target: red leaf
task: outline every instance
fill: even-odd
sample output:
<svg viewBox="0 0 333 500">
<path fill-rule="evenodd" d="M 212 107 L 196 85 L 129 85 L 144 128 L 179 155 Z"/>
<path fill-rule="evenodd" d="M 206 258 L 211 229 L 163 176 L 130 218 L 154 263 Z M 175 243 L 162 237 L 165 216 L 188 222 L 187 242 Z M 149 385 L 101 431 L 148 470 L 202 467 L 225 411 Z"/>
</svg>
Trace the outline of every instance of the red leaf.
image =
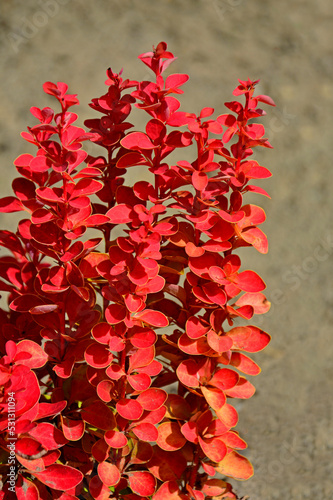
<svg viewBox="0 0 333 500">
<path fill-rule="evenodd" d="M 105 224 L 109 222 L 109 218 L 106 216 L 102 214 L 94 214 L 90 216 L 84 221 L 84 224 L 88 227 L 94 227 L 96 226 Z"/>
<path fill-rule="evenodd" d="M 29 367 L 35 369 L 40 368 L 45 365 L 48 359 L 48 356 L 42 348 L 41 346 L 34 342 L 29 340 L 21 340 L 17 345 L 17 351 L 16 355 L 21 354 L 20 358 L 16 362 L 17 364 L 21 364 Z"/>
<path fill-rule="evenodd" d="M 137 400 L 144 409 L 150 411 L 159 409 L 166 401 L 168 396 L 166 392 L 162 389 L 157 388 L 153 387 L 148 389 L 140 394 L 137 399 Z"/>
<path fill-rule="evenodd" d="M 147 161 L 141 153 L 137 152 L 130 152 L 120 157 L 117 163 L 117 168 L 122 169 L 120 168 L 125 168 L 140 165 L 145 164 L 148 162 Z"/>
<path fill-rule="evenodd" d="M 120 481 L 121 477 L 121 475 L 119 470 L 115 465 L 105 461 L 101 463 L 99 463 L 97 468 L 98 474 L 103 484 L 109 487 L 111 486 L 115 486 Z"/>
<path fill-rule="evenodd" d="M 137 420 L 142 416 L 143 410 L 142 406 L 140 404 L 137 400 L 131 399 L 121 399 L 121 400 L 117 402 L 116 407 L 117 410 L 120 415 L 124 418 L 128 420 Z"/>
<path fill-rule="evenodd" d="M 257 101 L 265 103 L 272 106 L 275 106 L 275 103 L 272 98 L 266 95 L 259 95 L 254 97 L 254 99 Z"/>
<path fill-rule="evenodd" d="M 95 500 L 105 500 L 109 499 L 110 495 L 110 491 L 108 487 L 103 484 L 98 475 L 96 475 L 90 480 L 89 485 L 89 490 L 92 496 Z"/>
<path fill-rule="evenodd" d="M 224 290 L 220 288 L 220 286 L 216 283 L 210 282 L 210 283 L 203 284 L 202 289 L 208 298 L 209 299 L 214 303 L 218 305 L 223 306 L 226 304 L 227 300 L 227 296 Z"/>
<path fill-rule="evenodd" d="M 198 369 L 198 365 L 193 359 L 189 359 L 184 361 L 178 366 L 177 371 L 177 375 L 180 381 L 186 386 L 195 388 L 199 386 Z"/>
<path fill-rule="evenodd" d="M 111 363 L 113 359 L 113 355 L 107 347 L 103 345 L 94 343 L 89 345 L 85 351 L 84 356 L 87 363 L 91 366 L 97 368 L 105 368 Z"/>
<path fill-rule="evenodd" d="M 152 119 L 147 123 L 146 127 L 146 131 L 151 140 L 157 142 L 155 143 L 160 144 L 163 140 L 166 134 L 166 128 L 164 124 L 160 120 L 156 119 Z"/>
<path fill-rule="evenodd" d="M 252 306 L 255 314 L 263 314 L 267 312 L 270 308 L 270 303 L 267 299 L 264 294 L 260 293 L 245 293 L 236 301 L 235 305 L 242 307 L 243 306 L 248 305 Z"/>
<path fill-rule="evenodd" d="M 59 378 L 68 378 L 71 376 L 74 366 L 75 362 L 75 358 L 76 357 L 72 356 L 57 364 L 53 367 L 53 369 Z"/>
<path fill-rule="evenodd" d="M 127 444 L 127 439 L 125 435 L 121 432 L 112 430 L 110 430 L 105 433 L 104 438 L 107 444 L 112 448 L 121 449 L 119 448 L 124 448 Z"/>
<path fill-rule="evenodd" d="M 98 383 L 96 390 L 97 394 L 100 398 L 103 401 L 107 403 L 111 401 L 112 399 L 112 394 L 114 386 L 114 383 L 109 380 L 102 380 L 102 381 Z"/>
<path fill-rule="evenodd" d="M 36 315 L 47 314 L 57 310 L 58 309 L 58 305 L 56 304 L 43 304 L 31 308 L 29 312 Z"/>
<path fill-rule="evenodd" d="M 127 312 L 126 308 L 122 305 L 116 304 L 111 304 L 106 308 L 105 313 L 105 319 L 111 324 L 117 324 L 121 322 L 125 319 Z"/>
<path fill-rule="evenodd" d="M 132 429 L 134 433 L 141 441 L 154 442 L 157 440 L 159 434 L 156 428 L 153 424 L 149 423 L 140 423 L 137 425 Z"/>
<path fill-rule="evenodd" d="M 147 327 L 143 327 L 139 329 L 139 326 L 137 331 L 136 329 L 136 333 L 132 334 L 129 338 L 129 339 L 133 346 L 138 348 L 139 349 L 150 347 L 154 345 L 157 339 L 157 336 L 155 332 L 151 329 Z"/>
<path fill-rule="evenodd" d="M 82 178 L 77 182 L 71 195 L 71 199 L 79 196 L 88 195 L 94 194 L 103 188 L 103 184 L 100 182 L 90 178 Z"/>
<path fill-rule="evenodd" d="M 207 335 L 207 340 L 210 347 L 214 350 L 219 353 L 225 352 L 231 349 L 232 345 L 233 345 L 233 341 L 229 336 L 225 335 L 220 336 L 216 334 L 213 330 L 210 330 Z"/>
<path fill-rule="evenodd" d="M 33 158 L 31 161 L 29 166 L 32 172 L 41 173 L 46 172 L 50 169 L 50 164 L 45 156 L 41 155 L 38 156 Z"/>
<path fill-rule="evenodd" d="M 192 272 L 199 276 L 209 279 L 209 274 L 208 274 L 211 267 L 216 265 L 216 256 L 206 253 L 205 254 L 199 257 L 190 258 L 189 261 L 189 266 Z"/>
<path fill-rule="evenodd" d="M 186 330 L 186 334 L 192 339 L 196 339 L 201 337 L 207 333 L 210 329 L 210 325 L 200 318 L 199 318 L 195 316 L 191 316 L 187 321 L 185 326 Z"/>
<path fill-rule="evenodd" d="M 36 420 L 51 416 L 53 416 L 57 415 L 62 412 L 62 410 L 66 407 L 67 403 L 67 401 L 60 401 L 56 403 L 39 403 L 38 408 L 38 413 L 35 419 Z"/>
<path fill-rule="evenodd" d="M 59 464 L 55 464 L 50 466 L 43 472 L 38 472 L 34 471 L 33 474 L 37 479 L 47 486 L 54 489 L 59 490 L 65 491 L 74 488 L 81 482 L 83 478 L 83 474 L 78 470 L 71 467 Z"/>
<path fill-rule="evenodd" d="M 81 439 L 84 433 L 85 429 L 85 423 L 83 420 L 79 419 L 71 419 L 65 416 L 61 416 L 62 424 L 62 429 L 65 437 L 70 441 L 77 441 Z"/>
<path fill-rule="evenodd" d="M 154 454 L 147 466 L 149 470 L 155 477 L 159 479 L 163 482 L 180 479 L 187 466 L 187 462 L 185 457 L 181 453 L 175 452 L 165 451 L 161 449 L 157 446 L 154 446 Z"/>
<path fill-rule="evenodd" d="M 17 500 L 39 500 L 39 495 L 37 487 L 30 481 L 26 479 L 20 474 L 19 473 L 15 486 L 15 491 L 17 498 Z"/>
<path fill-rule="evenodd" d="M 227 452 L 227 448 L 224 442 L 218 438 L 212 437 L 214 438 L 206 438 L 204 439 L 199 436 L 199 442 L 202 449 L 205 454 L 208 458 L 214 462 L 220 462 L 226 456 Z"/>
<path fill-rule="evenodd" d="M 124 148 L 132 150 L 136 150 L 139 151 L 143 149 L 146 150 L 150 150 L 155 148 L 156 146 L 151 141 L 147 135 L 141 132 L 133 132 L 128 134 L 121 140 L 121 144 Z"/>
<path fill-rule="evenodd" d="M 153 361 L 155 354 L 155 348 L 153 346 L 146 348 L 138 349 L 134 352 L 131 353 L 131 355 L 129 359 L 129 370 L 130 372 L 134 371 L 138 368 L 147 366 L 148 365 Z"/>
<path fill-rule="evenodd" d="M 128 223 L 132 221 L 135 216 L 135 214 L 131 206 L 129 205 L 123 204 L 119 204 L 110 209 L 105 215 L 110 218 L 110 223 L 115 224 Z"/>
<path fill-rule="evenodd" d="M 133 473 L 129 473 L 128 476 L 129 485 L 133 492 L 137 494 L 142 496 L 147 497 L 151 495 L 155 492 L 156 485 L 156 481 L 154 477 L 151 473 L 144 471 L 142 472 L 138 471 Z"/>
<path fill-rule="evenodd" d="M 32 457 L 40 453 L 43 449 L 40 442 L 32 438 L 26 437 L 21 437 L 16 444 L 16 449 L 19 455 L 24 455 L 28 456 L 25 458 Z"/>
<path fill-rule="evenodd" d="M 100 276 L 97 270 L 97 265 L 104 261 L 109 261 L 109 255 L 102 253 L 92 252 L 81 260 L 79 268 L 82 274 L 87 278 L 95 278 Z"/>
<path fill-rule="evenodd" d="M 8 196 L 0 199 L 0 212 L 3 213 L 11 213 L 20 211 L 24 210 L 24 207 L 21 201 L 17 198 L 12 196 Z"/>
<path fill-rule="evenodd" d="M 232 281 L 242 290 L 248 292 L 254 293 L 256 292 L 260 292 L 266 288 L 265 284 L 258 274 L 251 270 L 247 270 L 238 274 L 236 278 Z"/>
<path fill-rule="evenodd" d="M 28 167 L 34 157 L 30 154 L 23 154 L 21 155 L 15 159 L 14 164 L 15 166 L 22 167 Z"/>
<path fill-rule="evenodd" d="M 202 191 L 207 187 L 208 183 L 208 178 L 207 174 L 201 171 L 194 171 L 192 175 L 192 183 L 195 189 L 199 191 Z"/>
<path fill-rule="evenodd" d="M 222 390 L 226 390 L 231 388 L 235 386 L 237 383 L 239 379 L 239 375 L 233 370 L 226 368 L 222 368 L 216 372 L 212 378 L 209 382 L 209 384 Z"/>
<path fill-rule="evenodd" d="M 204 355 L 210 351 L 211 349 L 207 342 L 206 337 L 202 337 L 198 339 L 190 339 L 185 333 L 179 338 L 178 343 L 179 349 L 186 353 L 190 355 Z"/>
<path fill-rule="evenodd" d="M 220 436 L 220 440 L 221 438 L 229 448 L 240 449 L 244 449 L 248 446 L 247 445 L 245 441 L 239 437 L 238 433 L 234 431 L 229 431 Z"/>
<path fill-rule="evenodd" d="M 195 444 L 199 443 L 198 442 L 198 438 L 199 436 L 197 423 L 193 421 L 188 421 L 190 422 L 186 422 L 181 428 L 181 431 L 187 440 Z"/>
<path fill-rule="evenodd" d="M 138 373 L 134 374 L 129 374 L 127 377 L 128 382 L 134 390 L 139 392 L 144 391 L 149 388 L 151 384 L 151 380 L 149 376 L 145 373 Z"/>
<path fill-rule="evenodd" d="M 174 451 L 182 448 L 186 444 L 186 439 L 181 432 L 180 427 L 177 422 L 172 421 L 168 421 L 161 424 L 158 428 L 158 438 L 156 442 L 161 449 L 168 451 Z"/>
<path fill-rule="evenodd" d="M 185 249 L 185 250 L 188 256 L 193 257 L 198 257 L 202 256 L 205 252 L 205 251 L 202 247 L 198 247 L 192 242 L 190 241 L 186 244 Z"/>
<path fill-rule="evenodd" d="M 169 322 L 166 316 L 162 313 L 158 311 L 147 309 L 146 309 L 141 312 L 134 315 L 133 314 L 133 318 L 137 320 L 138 319 L 150 325 L 157 327 L 165 327 L 169 325 Z"/>
<path fill-rule="evenodd" d="M 16 297 L 12 302 L 11 302 L 9 307 L 14 311 L 21 312 L 29 312 L 31 308 L 32 308 L 45 303 L 37 296 L 32 294 L 26 293 L 24 295 Z"/>
<path fill-rule="evenodd" d="M 214 112 L 214 108 L 208 107 L 206 107 L 202 109 L 200 113 L 200 118 L 208 117 L 211 116 Z"/>
<path fill-rule="evenodd" d="M 71 245 L 68 250 L 64 253 L 60 259 L 63 262 L 68 262 L 74 260 L 82 253 L 84 249 L 84 245 L 82 241 L 77 241 Z"/>
<path fill-rule="evenodd" d="M 33 430 L 29 432 L 30 435 L 39 441 L 46 450 L 52 450 L 57 449 L 63 446 L 68 442 L 61 431 L 56 427 L 50 423 L 46 422 L 42 422 L 37 425 Z"/>
<path fill-rule="evenodd" d="M 173 89 L 183 85 L 184 84 L 189 80 L 189 76 L 186 74 L 181 74 L 175 73 L 177 74 L 172 74 L 167 77 L 165 84 L 165 88 L 168 89 Z"/>
</svg>

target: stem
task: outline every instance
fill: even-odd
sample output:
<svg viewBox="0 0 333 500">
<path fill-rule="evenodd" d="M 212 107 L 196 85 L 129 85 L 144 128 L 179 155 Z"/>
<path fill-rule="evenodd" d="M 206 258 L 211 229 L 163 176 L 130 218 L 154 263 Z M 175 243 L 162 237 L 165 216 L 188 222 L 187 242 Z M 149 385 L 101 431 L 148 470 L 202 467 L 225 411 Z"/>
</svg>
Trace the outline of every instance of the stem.
<svg viewBox="0 0 333 500">
<path fill-rule="evenodd" d="M 65 334 L 65 308 L 63 303 L 62 305 L 60 317 L 60 323 L 61 321 L 60 327 L 61 331 L 60 332 L 60 351 L 61 359 L 62 359 L 65 353 L 66 341 L 63 335 Z"/>
<path fill-rule="evenodd" d="M 197 445 L 194 451 L 193 463 L 191 468 L 191 472 L 189 484 L 192 488 L 194 488 L 197 476 L 197 474 L 199 466 L 199 454 L 198 445 Z"/>
<path fill-rule="evenodd" d="M 120 393 L 120 397 L 121 399 L 125 398 L 126 392 L 126 388 L 127 382 L 126 377 L 123 377 L 121 390 Z M 122 370 L 125 371 L 126 371 L 126 365 L 125 367 L 126 361 L 126 349 L 124 349 L 121 354 L 121 358 L 120 362 Z"/>
</svg>

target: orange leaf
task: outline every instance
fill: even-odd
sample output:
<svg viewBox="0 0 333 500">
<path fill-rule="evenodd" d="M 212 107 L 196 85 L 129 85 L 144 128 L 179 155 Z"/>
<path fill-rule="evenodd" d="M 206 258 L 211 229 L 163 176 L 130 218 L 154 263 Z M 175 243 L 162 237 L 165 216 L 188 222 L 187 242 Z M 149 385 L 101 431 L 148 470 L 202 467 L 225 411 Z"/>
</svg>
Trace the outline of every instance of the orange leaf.
<svg viewBox="0 0 333 500">
<path fill-rule="evenodd" d="M 155 491 L 156 485 L 156 481 L 154 477 L 150 472 L 144 471 L 137 471 L 130 474 L 128 478 L 129 485 L 133 492 L 141 496 L 146 497 L 152 495 Z"/>
<path fill-rule="evenodd" d="M 201 389 L 204 396 L 210 407 L 214 409 L 214 410 L 218 410 L 223 407 L 223 406 L 226 402 L 226 397 L 223 391 L 217 388 L 208 387 L 202 386 Z"/>
<path fill-rule="evenodd" d="M 120 480 L 121 476 L 119 469 L 115 465 L 105 461 L 101 463 L 100 463 L 97 468 L 98 474 L 100 478 L 104 485 L 108 486 L 113 486 L 117 484 Z"/>
<path fill-rule="evenodd" d="M 230 451 L 218 465 L 216 469 L 218 472 L 229 477 L 240 480 L 246 480 L 250 478 L 254 473 L 252 464 L 250 462 L 247 458 L 234 451 Z"/>
<path fill-rule="evenodd" d="M 169 481 L 162 484 L 162 485 L 154 495 L 151 500 L 188 500 L 188 496 L 181 493 L 180 493 L 178 485 L 179 484 L 175 481 Z"/>
<path fill-rule="evenodd" d="M 243 377 L 240 377 L 238 383 L 234 387 L 230 389 L 225 391 L 225 394 L 229 397 L 244 399 L 247 399 L 252 397 L 255 392 L 255 387 L 247 380 Z"/>
<path fill-rule="evenodd" d="M 168 451 L 174 451 L 182 448 L 186 444 L 186 439 L 181 432 L 180 428 L 177 422 L 173 422 L 169 421 L 170 422 L 165 422 L 161 424 L 158 428 L 158 437 L 156 442 L 161 449 Z"/>
<path fill-rule="evenodd" d="M 236 425 L 238 421 L 238 414 L 235 408 L 231 405 L 227 403 L 220 409 L 216 409 L 215 411 L 216 415 L 219 419 L 226 427 L 228 429 L 233 428 L 231 427 L 237 426 Z"/>
</svg>

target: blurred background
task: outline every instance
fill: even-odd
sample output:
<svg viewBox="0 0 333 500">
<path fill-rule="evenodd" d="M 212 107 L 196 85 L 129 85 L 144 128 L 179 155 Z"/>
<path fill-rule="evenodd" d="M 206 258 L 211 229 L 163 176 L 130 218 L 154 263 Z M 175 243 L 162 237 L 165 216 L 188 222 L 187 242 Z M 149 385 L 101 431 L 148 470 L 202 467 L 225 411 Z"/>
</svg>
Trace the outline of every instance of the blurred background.
<svg viewBox="0 0 333 500">
<path fill-rule="evenodd" d="M 329 150 L 332 143 L 333 64 L 332 5 L 331 0 L 279 0 L 162 0 L 154 2 L 147 0 L 0 0 L 0 60 L 1 70 L 0 93 L 0 196 L 11 195 L 11 181 L 17 174 L 12 162 L 19 154 L 32 151 L 19 134 L 35 121 L 28 110 L 32 106 L 56 106 L 56 101 L 43 93 L 42 84 L 46 81 L 65 81 L 69 86 L 69 92 L 78 94 L 81 105 L 72 110 L 79 113 L 79 127 L 86 118 L 94 116 L 88 105 L 91 99 L 105 93 L 105 71 L 110 65 L 116 73 L 123 67 L 125 76 L 136 80 L 149 79 L 150 75 L 137 56 L 163 40 L 178 58 L 170 72 L 188 73 L 191 79 L 184 87 L 181 110 L 198 113 L 203 106 L 214 107 L 217 115 L 227 112 L 223 102 L 230 100 L 238 79 L 260 79 L 259 93 L 268 94 L 276 101 L 276 108 L 264 106 L 268 114 L 263 120 L 273 150 L 258 148 L 254 158 L 273 172 L 273 177 L 260 183 L 271 195 L 271 199 L 249 194 L 247 201 L 265 207 L 267 220 L 263 227 L 269 238 L 270 247 L 268 255 L 262 255 L 251 249 L 245 249 L 243 267 L 255 269 L 267 283 L 267 295 L 272 304 L 271 311 L 256 324 L 272 335 L 272 342 L 266 350 L 254 356 L 263 371 L 254 381 L 257 391 L 252 399 L 237 404 L 240 416 L 238 430 L 249 446 L 246 454 L 256 468 L 254 478 L 236 485 L 239 495 L 249 495 L 250 500 L 273 500 L 333 499 L 333 451 L 333 306 L 333 251 L 332 200 L 333 172 Z M 16 214 L 1 214 L 1 228 L 16 230 Z"/>
</svg>

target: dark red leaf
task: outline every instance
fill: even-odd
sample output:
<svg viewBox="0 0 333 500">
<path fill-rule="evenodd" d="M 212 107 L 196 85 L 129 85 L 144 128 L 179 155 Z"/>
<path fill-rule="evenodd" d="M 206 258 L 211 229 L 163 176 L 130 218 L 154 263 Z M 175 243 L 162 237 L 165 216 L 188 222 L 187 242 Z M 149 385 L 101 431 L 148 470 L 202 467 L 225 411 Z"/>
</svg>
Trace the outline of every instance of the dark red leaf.
<svg viewBox="0 0 333 500">
<path fill-rule="evenodd" d="M 82 409 L 81 414 L 82 419 L 87 423 L 93 426 L 103 430 L 109 430 L 115 428 L 116 424 L 114 415 L 110 408 L 105 404 L 101 401 L 97 400 L 96 401 Z"/>
</svg>

